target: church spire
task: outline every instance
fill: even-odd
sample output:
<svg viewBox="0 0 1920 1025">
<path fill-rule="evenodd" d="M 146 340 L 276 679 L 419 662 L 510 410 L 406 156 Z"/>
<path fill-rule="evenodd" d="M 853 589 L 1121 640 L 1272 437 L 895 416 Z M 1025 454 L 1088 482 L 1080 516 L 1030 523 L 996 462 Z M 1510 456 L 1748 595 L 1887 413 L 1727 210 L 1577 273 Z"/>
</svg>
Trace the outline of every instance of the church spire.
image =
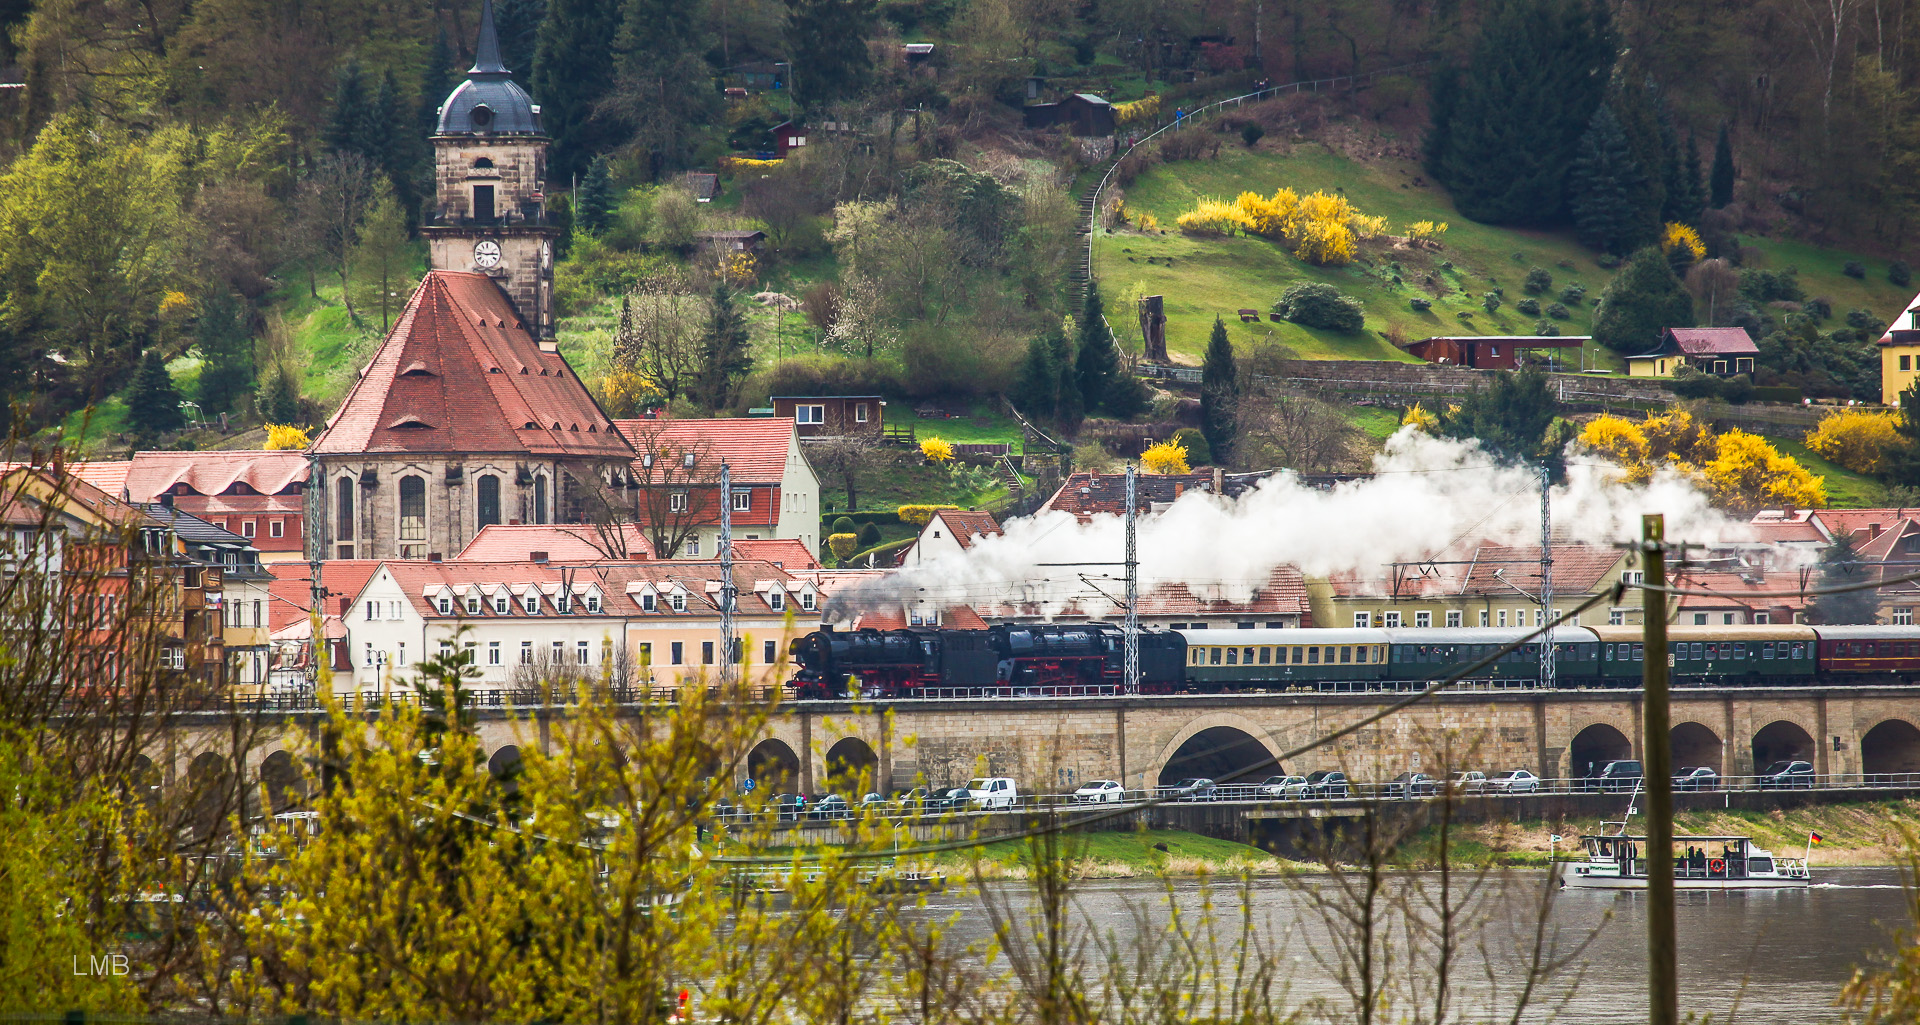
<svg viewBox="0 0 1920 1025">
<path fill-rule="evenodd" d="M 483 0 L 483 14 L 476 49 L 476 58 L 473 67 L 468 71 L 469 76 L 488 74 L 506 75 L 510 73 L 502 61 L 494 18 L 492 0 Z"/>
</svg>

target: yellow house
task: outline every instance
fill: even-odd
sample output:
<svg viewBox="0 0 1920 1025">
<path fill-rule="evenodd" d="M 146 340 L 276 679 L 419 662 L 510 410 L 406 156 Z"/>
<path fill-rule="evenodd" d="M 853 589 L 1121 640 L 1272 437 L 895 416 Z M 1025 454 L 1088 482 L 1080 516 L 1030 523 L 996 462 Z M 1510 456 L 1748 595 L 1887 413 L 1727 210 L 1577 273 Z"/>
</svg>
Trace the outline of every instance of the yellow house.
<svg viewBox="0 0 1920 1025">
<path fill-rule="evenodd" d="M 1683 365 L 1701 373 L 1723 377 L 1739 374 L 1750 374 L 1754 372 L 1757 347 L 1743 328 L 1668 328 L 1663 332 L 1660 344 L 1649 352 L 1627 358 L 1630 377 L 1675 377 Z"/>
<path fill-rule="evenodd" d="M 1916 296 L 1897 317 L 1878 341 L 1881 353 L 1883 402 L 1888 405 L 1898 405 L 1900 393 L 1920 377 L 1920 296 Z"/>
</svg>

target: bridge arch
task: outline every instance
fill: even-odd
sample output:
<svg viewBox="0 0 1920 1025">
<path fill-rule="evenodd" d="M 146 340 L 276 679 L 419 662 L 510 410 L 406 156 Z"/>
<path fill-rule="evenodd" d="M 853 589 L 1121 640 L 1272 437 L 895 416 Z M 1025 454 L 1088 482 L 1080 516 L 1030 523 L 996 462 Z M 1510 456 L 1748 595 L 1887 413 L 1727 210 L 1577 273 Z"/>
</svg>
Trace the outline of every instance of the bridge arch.
<svg viewBox="0 0 1920 1025">
<path fill-rule="evenodd" d="M 825 760 L 827 771 L 827 791 L 841 793 L 850 800 L 857 800 L 864 792 L 878 787 L 878 756 L 866 741 L 858 737 L 849 736 L 839 740 L 827 751 Z"/>
<path fill-rule="evenodd" d="M 1227 713 L 1215 713 L 1195 720 L 1182 729 L 1162 750 L 1155 785 L 1169 785 L 1182 778 L 1203 777 L 1230 784 L 1257 784 L 1267 776 L 1282 773 L 1278 750 L 1261 727 L 1244 717 Z"/>
<path fill-rule="evenodd" d="M 1863 735 L 1860 745 L 1863 772 L 1870 776 L 1912 773 L 1920 773 L 1920 728 L 1903 718 L 1890 718 L 1875 725 Z"/>
<path fill-rule="evenodd" d="M 1574 777 L 1584 777 L 1598 772 L 1608 761 L 1632 759 L 1632 745 L 1626 733 L 1610 723 L 1595 722 L 1586 726 L 1573 736 L 1568 748 L 1569 772 Z"/>
<path fill-rule="evenodd" d="M 1673 768 L 1705 766 L 1721 773 L 1726 772 L 1723 763 L 1725 748 L 1723 740 L 1710 728 L 1698 722 L 1689 721 L 1676 724 L 1670 731 L 1670 747 Z"/>
<path fill-rule="evenodd" d="M 283 749 L 270 754 L 261 762 L 258 777 L 264 791 L 267 805 L 266 814 L 280 814 L 306 802 L 304 782 L 291 753 Z"/>
<path fill-rule="evenodd" d="M 1784 760 L 1796 760 L 1814 761 L 1818 750 L 1815 740 L 1806 728 L 1791 720 L 1781 719 L 1768 723 L 1755 733 L 1752 740 L 1753 765 L 1758 772 L 1774 762 Z"/>
<path fill-rule="evenodd" d="M 797 792 L 799 784 L 799 760 L 793 749 L 783 741 L 771 738 L 762 741 L 751 749 L 747 757 L 747 778 L 755 781 L 757 791 L 768 795 Z"/>
<path fill-rule="evenodd" d="M 522 752 L 518 746 L 510 744 L 497 749 L 486 760 L 486 770 L 493 780 L 506 784 L 512 784 L 519 776 L 524 768 Z"/>
</svg>

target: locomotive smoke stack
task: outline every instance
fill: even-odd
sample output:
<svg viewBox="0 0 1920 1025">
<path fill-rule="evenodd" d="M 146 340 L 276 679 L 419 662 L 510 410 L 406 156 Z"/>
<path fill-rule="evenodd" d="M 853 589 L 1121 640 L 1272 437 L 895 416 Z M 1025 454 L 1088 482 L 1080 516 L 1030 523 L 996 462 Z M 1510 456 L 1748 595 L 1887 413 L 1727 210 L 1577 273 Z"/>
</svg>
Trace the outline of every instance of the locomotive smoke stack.
<svg viewBox="0 0 1920 1025">
<path fill-rule="evenodd" d="M 1475 443 L 1436 439 L 1406 428 L 1388 440 L 1375 462 L 1376 476 L 1323 491 L 1304 486 L 1290 474 L 1279 474 L 1234 499 L 1196 487 L 1137 522 L 1142 592 L 1166 583 L 1182 583 L 1198 594 L 1245 602 L 1278 565 L 1294 565 L 1309 577 L 1351 572 L 1384 579 L 1389 563 L 1435 558 L 1457 545 L 1479 541 L 1523 545 L 1538 544 L 1538 479 L 1533 468 L 1496 465 Z M 1116 563 L 1125 549 L 1123 517 L 1101 514 L 1081 524 L 1071 514 L 1055 511 L 1006 522 L 1004 534 L 980 539 L 970 547 L 841 591 L 828 606 L 828 619 L 849 619 L 860 611 L 905 603 L 981 608 L 1029 603 L 1048 616 L 1076 610 L 1106 616 L 1123 574 Z M 1661 471 L 1645 484 L 1627 485 L 1620 469 L 1582 450 L 1571 454 L 1566 481 L 1552 492 L 1552 514 L 1557 536 L 1603 546 L 1637 537 L 1642 513 L 1665 513 L 1671 538 L 1709 544 L 1750 538 L 1750 528 L 1710 507 L 1707 496 L 1678 474 Z"/>
</svg>

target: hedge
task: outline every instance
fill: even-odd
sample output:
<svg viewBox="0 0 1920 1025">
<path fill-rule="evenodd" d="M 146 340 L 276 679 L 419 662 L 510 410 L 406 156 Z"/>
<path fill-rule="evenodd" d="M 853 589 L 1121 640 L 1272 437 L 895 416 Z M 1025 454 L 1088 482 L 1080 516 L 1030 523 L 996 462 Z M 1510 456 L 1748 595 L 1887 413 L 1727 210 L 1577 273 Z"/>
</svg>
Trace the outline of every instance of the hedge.
<svg viewBox="0 0 1920 1025">
<path fill-rule="evenodd" d="M 1799 404 L 1803 401 L 1803 394 L 1800 388 L 1784 386 L 1756 386 L 1752 393 L 1752 401 Z"/>
<path fill-rule="evenodd" d="M 856 527 L 869 523 L 882 524 L 898 524 L 902 522 L 898 512 L 894 510 L 877 510 L 873 511 L 837 512 L 824 515 L 821 520 L 821 531 L 823 536 L 836 532 L 834 524 L 843 517 L 852 521 Z"/>
</svg>

